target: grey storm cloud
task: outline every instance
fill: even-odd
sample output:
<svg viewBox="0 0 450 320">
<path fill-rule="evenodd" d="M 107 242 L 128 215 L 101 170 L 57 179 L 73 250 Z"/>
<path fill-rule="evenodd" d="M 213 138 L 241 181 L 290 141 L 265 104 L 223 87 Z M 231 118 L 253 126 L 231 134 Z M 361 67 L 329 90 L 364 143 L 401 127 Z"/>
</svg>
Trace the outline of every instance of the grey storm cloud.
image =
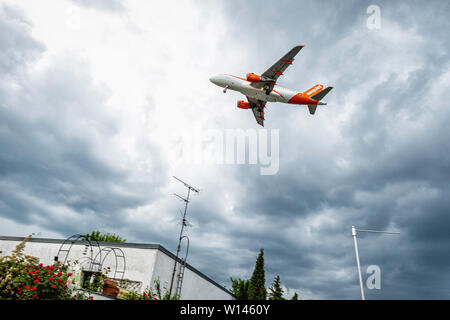
<svg viewBox="0 0 450 320">
<path fill-rule="evenodd" d="M 130 179 L 130 173 L 113 162 L 107 148 L 101 151 L 104 145 L 103 137 L 116 135 L 118 131 L 117 119 L 112 117 L 105 106 L 108 91 L 101 87 L 94 85 L 81 61 L 74 61 L 67 57 L 57 61 L 41 74 L 31 76 L 26 65 L 44 53 L 45 47 L 31 37 L 30 28 L 25 19 L 16 8 L 4 6 L 1 12 L 0 43 L 2 50 L 0 93 L 0 184 L 0 205 L 2 216 L 31 225 L 36 224 L 49 229 L 58 230 L 63 234 L 80 232 L 87 227 L 92 229 L 100 226 L 117 228 L 117 222 L 124 210 L 137 207 L 145 203 L 142 190 L 151 191 L 164 174 L 164 167 L 155 153 L 153 165 L 158 172 L 152 176 L 152 182 L 144 183 Z M 148 141 L 142 147 L 151 150 L 152 146 Z M 73 213 L 65 216 L 62 211 Z M 13 89 L 11 84 L 15 85 L 19 89 Z"/>
<path fill-rule="evenodd" d="M 366 25 L 368 2 L 356 1 L 335 4 L 329 1 L 304 2 L 286 1 L 261 5 L 259 1 L 229 2 L 222 4 L 231 38 L 246 51 L 253 52 L 248 61 L 236 61 L 239 67 L 260 73 L 294 45 L 306 44 L 280 85 L 305 90 L 323 79 L 335 88 L 327 98 L 330 103 L 311 118 L 306 110 L 269 104 L 267 109 L 267 129 L 280 128 L 280 171 L 275 176 L 261 176 L 253 165 L 217 166 L 217 177 L 226 176 L 235 183 L 230 185 L 217 179 L 191 202 L 189 212 L 193 227 L 189 232 L 197 241 L 192 241 L 189 262 L 220 283 L 230 286 L 229 277 L 250 277 L 259 248 L 265 248 L 267 286 L 278 273 L 283 285 L 301 296 L 332 299 L 359 299 L 354 251 L 350 230 L 352 225 L 365 229 L 395 229 L 402 233 L 397 236 L 361 234 L 359 239 L 362 270 L 373 264 L 380 266 L 382 273 L 382 290 L 365 290 L 368 299 L 450 299 L 448 267 L 449 263 L 450 181 L 449 76 L 448 38 L 450 4 L 441 1 L 377 2 L 381 10 L 381 30 L 367 30 Z M 117 134 L 121 121 L 105 112 L 108 89 L 93 84 L 88 67 L 81 62 L 62 57 L 38 77 L 29 75 L 26 66 L 45 52 L 45 46 L 31 36 L 32 26 L 19 10 L 5 6 L 1 9 L 0 30 L 0 211 L 1 215 L 25 224 L 37 224 L 64 234 L 73 233 L 90 225 L 82 221 L 89 219 L 96 227 L 104 223 L 110 228 L 122 230 L 121 237 L 148 240 L 148 226 L 131 224 L 121 216 L 124 211 L 153 203 L 165 196 L 158 192 L 168 179 L 165 165 L 150 141 L 147 146 L 154 164 L 151 182 L 142 184 L 129 181 L 131 173 L 97 150 L 101 140 Z M 124 7 L 122 1 L 73 2 L 101 9 L 117 10 Z M 151 241 L 159 242 L 170 249 L 176 246 L 176 235 L 155 233 Z M 225 192 L 237 198 L 231 214 L 221 207 Z M 216 123 L 220 130 L 234 127 L 227 121 Z M 60 208 L 71 211 L 65 215 L 56 215 Z M 117 192 L 119 184 L 130 192 Z M 10 83 L 19 88 L 13 95 Z"/>
<path fill-rule="evenodd" d="M 2 6 L 2 18 L 0 21 L 0 42 L 2 45 L 0 53 L 0 67 L 2 71 L 2 78 L 21 72 L 26 65 L 28 61 L 32 60 L 38 57 L 44 48 L 44 46 L 29 36 L 32 26 L 31 22 L 24 17 L 23 13 L 20 9 L 7 6 Z"/>
<path fill-rule="evenodd" d="M 280 171 L 278 175 L 267 177 L 259 176 L 257 171 L 247 166 L 236 170 L 235 177 L 239 181 L 246 199 L 234 208 L 242 215 L 261 215 L 261 222 L 271 224 L 270 230 L 253 225 L 223 227 L 211 220 L 204 227 L 228 232 L 234 248 L 251 248 L 255 254 L 260 246 L 266 248 L 268 281 L 278 274 L 285 278 L 287 287 L 304 288 L 327 298 L 358 298 L 354 253 L 350 233 L 350 225 L 372 229 L 396 228 L 402 235 L 392 237 L 361 235 L 360 245 L 363 268 L 378 263 L 383 273 L 383 290 L 366 291 L 368 298 L 413 298 L 428 299 L 449 297 L 448 281 L 449 207 L 449 151 L 450 132 L 447 124 L 450 118 L 447 105 L 449 100 L 449 38 L 431 30 L 449 30 L 449 24 L 443 12 L 449 12 L 449 5 L 437 1 L 428 5 L 418 2 L 411 5 L 380 2 L 384 28 L 392 27 L 401 33 L 412 33 L 418 37 L 397 43 L 391 40 L 386 48 L 376 33 L 370 33 L 365 27 L 367 5 L 360 2 L 345 3 L 336 8 L 327 2 L 307 3 L 304 7 L 288 0 L 281 3 L 284 12 L 276 12 L 270 5 L 256 10 L 257 2 L 249 2 L 236 8 L 235 4 L 227 4 L 235 24 L 236 40 L 250 45 L 245 49 L 255 51 L 255 59 L 251 64 L 269 65 L 267 45 L 298 41 L 307 45 L 297 58 L 295 71 L 288 70 L 290 86 L 297 79 L 302 83 L 318 74 L 329 75 L 335 89 L 330 95 L 333 105 L 319 112 L 344 112 L 352 90 L 364 92 L 339 129 L 339 138 L 332 137 L 327 144 L 326 130 L 317 119 L 312 120 L 317 127 L 312 127 L 303 120 L 292 120 L 291 112 L 268 106 L 266 119 L 277 113 L 269 126 L 280 128 Z M 307 219 L 318 214 L 323 210 L 330 210 L 332 219 L 325 220 L 312 230 L 315 242 L 302 243 L 304 236 L 299 228 L 298 242 L 283 241 L 283 234 L 295 219 L 309 223 Z M 254 259 L 250 256 L 240 269 L 249 277 Z M 380 77 L 386 77 L 366 90 L 364 84 Z M 335 269 L 344 271 L 352 277 L 332 275 Z M 338 158 L 343 158 L 350 164 L 343 169 L 338 163 Z M 313 44 L 317 55 L 307 53 Z M 279 36 L 284 34 L 289 38 L 280 41 Z M 238 33 L 244 25 L 248 32 Z M 406 78 L 402 72 L 411 69 Z M 280 118 L 280 112 L 289 115 Z M 214 259 L 212 254 L 204 260 Z"/>
</svg>

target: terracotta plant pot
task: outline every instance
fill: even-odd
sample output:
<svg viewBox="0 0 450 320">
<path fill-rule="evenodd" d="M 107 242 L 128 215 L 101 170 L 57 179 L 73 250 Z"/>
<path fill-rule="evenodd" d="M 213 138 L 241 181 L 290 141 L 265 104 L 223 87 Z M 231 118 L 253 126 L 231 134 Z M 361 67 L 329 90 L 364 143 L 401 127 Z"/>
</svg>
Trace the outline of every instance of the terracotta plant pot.
<svg viewBox="0 0 450 320">
<path fill-rule="evenodd" d="M 109 296 L 116 297 L 119 293 L 120 289 L 118 287 L 118 283 L 114 281 L 110 280 L 104 280 L 103 285 L 103 289 L 102 293 Z"/>
</svg>

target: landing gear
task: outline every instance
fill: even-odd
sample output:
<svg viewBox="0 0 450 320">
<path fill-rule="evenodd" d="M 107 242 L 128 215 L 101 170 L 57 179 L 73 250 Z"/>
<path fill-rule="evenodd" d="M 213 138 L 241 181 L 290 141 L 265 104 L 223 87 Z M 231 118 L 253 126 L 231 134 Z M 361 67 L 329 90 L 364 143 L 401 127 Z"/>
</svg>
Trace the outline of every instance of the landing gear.
<svg viewBox="0 0 450 320">
<path fill-rule="evenodd" d="M 269 95 L 271 92 L 272 91 L 269 84 L 266 83 L 263 88 L 264 88 L 266 95 Z"/>
<path fill-rule="evenodd" d="M 223 93 L 227 93 L 226 92 L 229 87 L 230 86 L 226 86 L 223 91 Z"/>
</svg>

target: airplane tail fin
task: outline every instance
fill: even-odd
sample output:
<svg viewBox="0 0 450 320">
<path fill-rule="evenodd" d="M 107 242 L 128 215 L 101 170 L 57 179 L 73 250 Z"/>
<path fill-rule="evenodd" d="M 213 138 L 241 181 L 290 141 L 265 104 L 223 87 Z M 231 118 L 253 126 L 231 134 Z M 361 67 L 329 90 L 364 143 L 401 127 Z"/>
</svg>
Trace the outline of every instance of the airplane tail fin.
<svg viewBox="0 0 450 320">
<path fill-rule="evenodd" d="M 324 89 L 319 91 L 318 93 L 315 93 L 309 97 L 313 100 L 315 100 L 319 101 L 319 103 L 315 105 L 308 105 L 308 108 L 311 115 L 314 115 L 317 108 L 317 105 L 326 105 L 326 102 L 320 102 L 333 88 L 334 87 L 328 87 Z"/>
</svg>

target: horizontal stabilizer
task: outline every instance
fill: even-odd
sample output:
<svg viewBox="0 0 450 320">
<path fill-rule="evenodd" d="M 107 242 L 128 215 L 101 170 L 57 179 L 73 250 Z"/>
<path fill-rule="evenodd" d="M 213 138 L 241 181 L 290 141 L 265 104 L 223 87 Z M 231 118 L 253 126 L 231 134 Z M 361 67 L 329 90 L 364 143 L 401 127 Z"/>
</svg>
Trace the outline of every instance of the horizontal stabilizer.
<svg viewBox="0 0 450 320">
<path fill-rule="evenodd" d="M 326 88 L 314 95 L 310 97 L 313 100 L 319 100 L 319 101 L 325 97 L 333 88 L 334 87 L 328 87 Z"/>
<path fill-rule="evenodd" d="M 317 108 L 317 105 L 308 105 L 308 108 L 311 115 L 314 115 Z"/>
</svg>

